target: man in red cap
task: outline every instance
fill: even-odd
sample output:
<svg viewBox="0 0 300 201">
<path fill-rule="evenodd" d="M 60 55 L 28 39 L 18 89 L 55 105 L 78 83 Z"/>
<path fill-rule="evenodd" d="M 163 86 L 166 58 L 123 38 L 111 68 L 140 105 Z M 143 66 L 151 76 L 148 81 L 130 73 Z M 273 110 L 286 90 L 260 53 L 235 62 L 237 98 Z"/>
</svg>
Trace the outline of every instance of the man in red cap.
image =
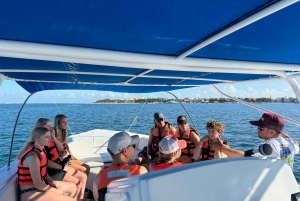
<svg viewBox="0 0 300 201">
<path fill-rule="evenodd" d="M 263 114 L 261 118 L 257 121 L 250 121 L 250 124 L 257 126 L 258 136 L 265 141 L 254 146 L 253 150 L 258 150 L 260 145 L 265 144 L 269 144 L 272 148 L 272 154 L 269 156 L 277 157 L 286 160 L 287 164 L 293 169 L 294 155 L 299 153 L 299 146 L 298 142 L 289 137 L 287 134 L 281 133 L 285 125 L 284 121 L 282 117 L 276 114 L 268 112 Z M 245 152 L 238 150 L 231 149 L 225 145 L 224 146 L 220 140 L 217 143 L 210 143 L 211 149 L 221 151 L 230 157 L 243 157 L 245 154 Z M 261 156 L 260 152 L 252 155 L 255 156 Z"/>
</svg>

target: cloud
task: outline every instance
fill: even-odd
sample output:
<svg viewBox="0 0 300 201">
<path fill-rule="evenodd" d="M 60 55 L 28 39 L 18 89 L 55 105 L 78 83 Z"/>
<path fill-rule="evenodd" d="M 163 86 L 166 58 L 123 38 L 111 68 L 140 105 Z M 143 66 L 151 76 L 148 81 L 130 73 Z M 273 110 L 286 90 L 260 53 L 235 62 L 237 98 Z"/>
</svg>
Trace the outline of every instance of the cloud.
<svg viewBox="0 0 300 201">
<path fill-rule="evenodd" d="M 179 99 L 179 97 L 182 98 L 182 94 L 180 92 L 176 92 L 176 95 Z"/>
<path fill-rule="evenodd" d="M 251 92 L 255 92 L 254 91 L 256 92 L 256 90 L 251 87 L 247 87 L 249 88 L 247 90 Z"/>
<path fill-rule="evenodd" d="M 70 93 L 67 97 L 70 98 L 74 98 L 72 99 L 76 98 L 76 95 L 74 93 Z"/>
<path fill-rule="evenodd" d="M 109 96 L 114 98 L 115 97 L 115 93 L 113 92 L 109 92 L 108 94 Z M 126 95 L 126 94 L 125 93 L 125 95 Z"/>
<path fill-rule="evenodd" d="M 233 93 L 236 93 L 237 92 L 236 88 L 232 85 L 229 86 L 229 91 Z"/>
</svg>

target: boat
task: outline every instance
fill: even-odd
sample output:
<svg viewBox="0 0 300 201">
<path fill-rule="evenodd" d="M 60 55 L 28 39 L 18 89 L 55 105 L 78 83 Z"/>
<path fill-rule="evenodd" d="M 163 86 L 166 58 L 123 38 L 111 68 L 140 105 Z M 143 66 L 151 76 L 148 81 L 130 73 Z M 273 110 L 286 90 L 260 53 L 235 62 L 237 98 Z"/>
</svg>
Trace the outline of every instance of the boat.
<svg viewBox="0 0 300 201">
<path fill-rule="evenodd" d="M 0 4 L 0 86 L 4 79 L 15 81 L 30 94 L 24 103 L 34 94 L 40 91 L 68 89 L 98 90 L 131 93 L 149 93 L 209 85 L 229 84 L 259 81 L 285 80 L 290 84 L 298 100 L 300 100 L 300 88 L 296 78 L 300 77 L 299 41 L 298 37 L 300 30 L 300 3 L 296 0 L 253 0 L 249 1 L 229 0 L 198 1 L 194 0 L 152 1 L 58 1 L 33 1 L 29 2 L 12 0 Z M 134 177 L 112 181 L 108 188 L 107 200 L 149 201 L 154 200 L 240 200 L 291 200 L 291 195 L 299 193 L 299 187 L 291 170 L 283 161 L 272 158 L 229 158 L 191 164 Z M 116 131 L 96 129 L 68 137 L 68 143 L 76 156 L 91 165 L 91 172 L 88 179 L 87 187 L 92 189 L 96 175 L 103 166 L 110 163 L 111 159 L 106 150 L 107 141 Z M 0 200 L 18 201 L 18 188 L 16 180 L 17 160 L 12 160 L 11 153 L 14 134 L 13 130 L 9 156 L 7 165 L 0 170 Z M 140 134 L 140 140 L 135 152 L 138 153 L 147 143 L 147 135 Z M 297 121 L 285 118 L 289 122 L 300 125 Z M 212 185 L 216 186 L 218 193 L 213 190 Z"/>
</svg>

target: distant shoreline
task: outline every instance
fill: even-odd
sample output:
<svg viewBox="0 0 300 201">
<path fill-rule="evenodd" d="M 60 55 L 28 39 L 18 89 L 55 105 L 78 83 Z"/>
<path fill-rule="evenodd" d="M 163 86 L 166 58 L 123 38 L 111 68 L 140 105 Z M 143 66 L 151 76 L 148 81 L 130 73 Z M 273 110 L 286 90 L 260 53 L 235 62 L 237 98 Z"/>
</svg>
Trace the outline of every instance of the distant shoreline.
<svg viewBox="0 0 300 201">
<path fill-rule="evenodd" d="M 96 104 L 102 105 L 106 105 L 121 104 L 125 105 L 140 104 L 145 104 L 143 103 L 55 103 L 58 104 L 62 104 L 67 105 L 71 104 L 92 105 L 98 105 Z M 298 103 L 287 102 L 289 103 L 274 102 L 270 103 L 271 102 L 256 102 L 251 104 L 300 104 Z M 181 103 L 184 104 L 241 104 L 243 103 L 239 103 L 235 102 L 237 103 Z M 28 103 L 25 105 L 43 105 L 52 104 L 54 103 Z M 0 105 L 21 105 L 24 103 L 0 103 Z M 148 104 L 180 104 L 178 103 L 145 103 Z"/>
</svg>

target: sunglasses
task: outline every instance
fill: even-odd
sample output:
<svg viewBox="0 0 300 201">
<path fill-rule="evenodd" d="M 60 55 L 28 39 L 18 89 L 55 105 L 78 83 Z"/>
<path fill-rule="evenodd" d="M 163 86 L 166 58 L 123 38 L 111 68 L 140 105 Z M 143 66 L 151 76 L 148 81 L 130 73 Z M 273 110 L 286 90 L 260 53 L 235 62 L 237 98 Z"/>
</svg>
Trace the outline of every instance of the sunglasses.
<svg viewBox="0 0 300 201">
<path fill-rule="evenodd" d="M 262 131 L 264 130 L 269 128 L 265 127 L 262 127 L 258 126 L 257 129 L 260 129 L 258 130 Z"/>
<path fill-rule="evenodd" d="M 165 120 L 161 118 L 162 119 L 156 120 L 156 122 L 160 122 Z"/>
<path fill-rule="evenodd" d="M 129 145 L 127 148 L 131 146 L 135 149 L 135 145 Z"/>
</svg>

